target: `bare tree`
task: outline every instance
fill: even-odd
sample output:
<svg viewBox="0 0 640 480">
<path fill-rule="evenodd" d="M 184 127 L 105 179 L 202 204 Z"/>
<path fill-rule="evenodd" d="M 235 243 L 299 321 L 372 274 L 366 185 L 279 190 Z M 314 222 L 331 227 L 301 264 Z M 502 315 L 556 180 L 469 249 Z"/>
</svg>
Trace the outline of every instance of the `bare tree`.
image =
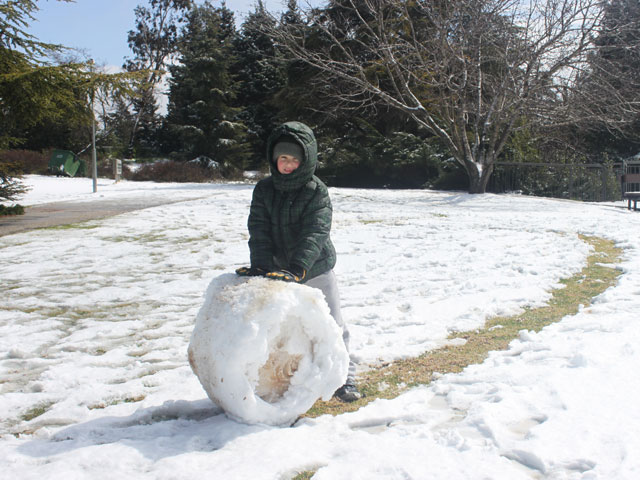
<svg viewBox="0 0 640 480">
<path fill-rule="evenodd" d="M 601 0 L 332 0 L 327 8 L 308 11 L 306 28 L 272 28 L 269 33 L 290 56 L 315 68 L 329 97 L 344 104 L 360 107 L 382 102 L 404 112 L 420 125 L 441 139 L 452 155 L 468 172 L 471 193 L 484 193 L 496 160 L 510 137 L 518 128 L 552 127 L 559 118 L 563 123 L 570 120 L 566 94 L 587 64 L 586 60 L 602 17 Z"/>
</svg>

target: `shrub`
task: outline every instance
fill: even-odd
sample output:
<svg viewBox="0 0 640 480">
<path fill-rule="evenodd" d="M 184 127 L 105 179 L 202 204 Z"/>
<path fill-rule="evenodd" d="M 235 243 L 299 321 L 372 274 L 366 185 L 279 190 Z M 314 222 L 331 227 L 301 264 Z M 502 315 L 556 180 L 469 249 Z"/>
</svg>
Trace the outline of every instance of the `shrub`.
<svg viewBox="0 0 640 480">
<path fill-rule="evenodd" d="M 40 152 L 29 150 L 5 150 L 0 153 L 0 162 L 12 164 L 17 172 L 15 173 L 24 174 L 48 174 L 48 164 L 51 152 Z"/>
<path fill-rule="evenodd" d="M 361 120 L 348 127 L 336 139 L 330 136 L 318 138 L 324 146 L 318 158 L 320 162 L 317 175 L 332 186 L 341 187 L 382 188 L 421 188 L 441 175 L 442 171 L 440 161 L 441 153 L 437 142 L 432 139 L 426 139 L 414 134 L 403 132 L 384 134 L 374 127 Z"/>
<path fill-rule="evenodd" d="M 16 215 L 20 215 L 24 214 L 24 207 L 20 205 L 18 205 L 8 206 L 0 205 L 0 216 Z"/>
<path fill-rule="evenodd" d="M 125 174 L 125 178 L 136 181 L 175 182 L 206 183 L 221 179 L 222 175 L 217 170 L 210 168 L 204 168 L 198 164 L 172 161 L 162 161 L 142 166 L 134 172 Z M 128 169 L 123 168 L 123 174 Z"/>
</svg>

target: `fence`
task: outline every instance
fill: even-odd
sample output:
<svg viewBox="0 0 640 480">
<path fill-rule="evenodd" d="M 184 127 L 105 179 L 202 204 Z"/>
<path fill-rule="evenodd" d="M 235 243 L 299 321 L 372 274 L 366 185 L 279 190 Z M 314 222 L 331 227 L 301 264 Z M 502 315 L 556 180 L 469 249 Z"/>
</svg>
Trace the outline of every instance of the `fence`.
<svg viewBox="0 0 640 480">
<path fill-rule="evenodd" d="M 498 193 L 517 193 L 528 195 L 569 199 L 585 201 L 613 201 L 621 199 L 621 186 L 622 164 L 552 164 L 530 163 L 496 163 L 494 170 L 487 187 L 487 192 Z"/>
</svg>

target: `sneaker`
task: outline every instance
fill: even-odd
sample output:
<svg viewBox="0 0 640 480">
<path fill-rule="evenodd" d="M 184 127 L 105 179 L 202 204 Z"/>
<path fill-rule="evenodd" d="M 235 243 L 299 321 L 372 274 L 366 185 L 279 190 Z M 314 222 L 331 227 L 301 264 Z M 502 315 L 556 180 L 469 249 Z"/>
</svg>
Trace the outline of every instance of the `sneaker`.
<svg viewBox="0 0 640 480">
<path fill-rule="evenodd" d="M 345 384 L 336 391 L 334 395 L 343 402 L 353 402 L 360 399 L 362 396 L 355 386 L 351 384 Z"/>
</svg>

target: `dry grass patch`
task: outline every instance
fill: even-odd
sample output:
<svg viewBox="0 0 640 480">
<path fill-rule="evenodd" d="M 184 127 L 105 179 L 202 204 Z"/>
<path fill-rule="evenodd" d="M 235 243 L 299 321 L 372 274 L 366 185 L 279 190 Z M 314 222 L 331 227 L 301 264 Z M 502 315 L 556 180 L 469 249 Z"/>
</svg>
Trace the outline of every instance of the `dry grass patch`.
<svg viewBox="0 0 640 480">
<path fill-rule="evenodd" d="M 20 417 L 21 420 L 27 422 L 32 420 L 42 415 L 48 411 L 51 407 L 51 406 L 55 405 L 55 402 L 45 402 L 34 406 L 30 408 L 23 414 Z"/>
<path fill-rule="evenodd" d="M 471 364 L 482 363 L 490 351 L 506 349 L 511 341 L 516 338 L 521 330 L 539 331 L 549 324 L 560 321 L 564 316 L 576 314 L 582 306 L 586 307 L 591 304 L 592 299 L 616 283 L 621 271 L 615 268 L 615 264 L 620 262 L 622 250 L 616 247 L 613 242 L 602 238 L 581 236 L 582 240 L 590 244 L 594 249 L 587 259 L 587 265 L 578 273 L 570 278 L 561 280 L 563 287 L 552 291 L 552 297 L 547 305 L 539 308 L 525 309 L 520 315 L 490 318 L 482 329 L 470 332 L 459 332 L 450 335 L 449 340 L 461 339 L 453 345 L 449 345 L 426 353 L 416 358 L 391 362 L 369 370 L 360 376 L 358 385 L 364 397 L 360 400 L 349 404 L 345 404 L 335 399 L 325 402 L 319 400 L 305 416 L 314 417 L 324 414 L 337 414 L 356 410 L 374 400 L 380 398 L 394 398 L 411 387 L 430 383 L 435 373 L 458 373 Z"/>
<path fill-rule="evenodd" d="M 292 480 L 310 480 L 316 472 L 317 471 L 305 471 L 298 474 L 294 477 L 293 476 Z"/>
</svg>

